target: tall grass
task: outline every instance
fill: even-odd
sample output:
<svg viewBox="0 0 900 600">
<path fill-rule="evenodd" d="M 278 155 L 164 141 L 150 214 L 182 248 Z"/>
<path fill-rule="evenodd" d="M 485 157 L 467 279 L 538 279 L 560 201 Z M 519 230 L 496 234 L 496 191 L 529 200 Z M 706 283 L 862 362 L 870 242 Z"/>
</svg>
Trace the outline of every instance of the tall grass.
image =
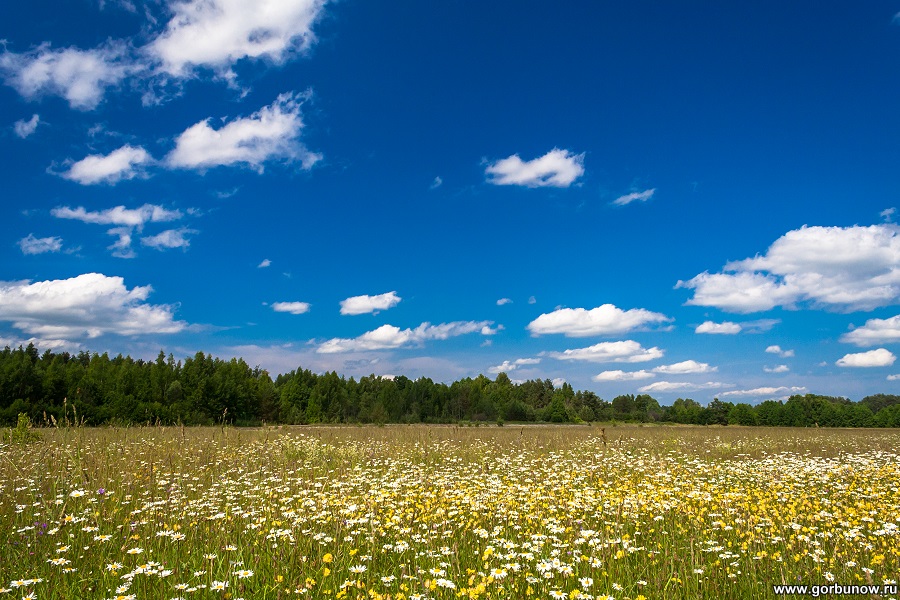
<svg viewBox="0 0 900 600">
<path fill-rule="evenodd" d="M 40 430 L 40 438 L 0 443 L 0 597 L 75 598 L 554 598 L 772 598 L 772 583 L 891 583 L 900 562 L 900 432 L 859 430 L 668 427 L 509 426 L 501 427 L 440 426 L 232 428 L 64 428 Z"/>
</svg>

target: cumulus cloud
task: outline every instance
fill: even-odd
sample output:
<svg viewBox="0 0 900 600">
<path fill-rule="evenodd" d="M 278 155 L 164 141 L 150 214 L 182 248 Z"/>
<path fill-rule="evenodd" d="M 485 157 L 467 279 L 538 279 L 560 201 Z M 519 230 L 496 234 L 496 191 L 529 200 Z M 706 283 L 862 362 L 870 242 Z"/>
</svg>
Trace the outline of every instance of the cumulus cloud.
<svg viewBox="0 0 900 600">
<path fill-rule="evenodd" d="M 569 309 L 565 308 L 556 310 L 551 313 L 542 314 L 527 326 L 532 335 L 561 333 L 568 337 L 613 336 L 645 328 L 649 325 L 669 322 L 673 320 L 665 315 L 642 309 L 632 309 L 625 311 L 611 304 L 606 304 L 589 310 L 582 308 Z"/>
<path fill-rule="evenodd" d="M 726 264 L 721 273 L 702 273 L 687 281 L 679 281 L 675 287 L 694 289 L 694 296 L 686 302 L 690 305 L 711 306 L 737 313 L 745 313 L 768 310 L 777 306 L 795 308 L 802 304 L 837 311 L 868 310 L 897 303 L 900 299 L 900 231 L 897 225 L 887 223 L 865 227 L 806 227 L 788 232 L 772 244 L 764 255 Z"/>
<path fill-rule="evenodd" d="M 612 202 L 613 205 L 624 206 L 634 202 L 643 202 L 649 200 L 655 193 L 656 189 L 652 188 L 639 192 L 634 192 L 620 196 Z"/>
<path fill-rule="evenodd" d="M 170 222 L 181 219 L 184 215 L 178 210 L 170 210 L 158 205 L 146 204 L 136 209 L 128 209 L 121 205 L 100 211 L 89 211 L 82 207 L 73 208 L 66 206 L 57 207 L 51 210 L 51 214 L 56 218 L 77 220 L 87 224 L 118 225 L 130 227 L 141 230 L 146 223 Z"/>
<path fill-rule="evenodd" d="M 653 373 L 643 370 L 627 372 L 622 370 L 611 370 L 607 371 L 604 371 L 592 377 L 594 382 L 632 381 L 641 380 L 656 377 Z"/>
<path fill-rule="evenodd" d="M 0 55 L 0 71 L 6 83 L 28 100 L 47 95 L 57 95 L 66 99 L 71 107 L 80 110 L 91 110 L 101 102 L 107 89 L 117 85 L 132 71 L 133 67 L 126 55 L 124 44 L 117 43 L 90 50 L 71 48 L 53 50 L 48 43 L 26 53 L 16 53 L 5 51 Z"/>
<path fill-rule="evenodd" d="M 62 238 L 58 237 L 53 237 L 37 238 L 32 234 L 30 234 L 19 241 L 18 244 L 23 254 L 28 255 L 34 255 L 52 252 L 59 252 L 62 247 Z"/>
<path fill-rule="evenodd" d="M 84 185 L 90 185 L 102 183 L 111 185 L 123 180 L 128 180 L 143 175 L 142 167 L 154 161 L 149 153 L 142 147 L 134 147 L 130 145 L 126 145 L 106 155 L 90 155 L 72 164 L 69 169 L 60 175 L 65 178 Z"/>
<path fill-rule="evenodd" d="M 641 387 L 638 391 L 642 393 L 688 392 L 712 389 L 719 389 L 732 387 L 731 384 L 716 382 L 695 383 L 687 382 L 678 382 L 660 381 Z"/>
<path fill-rule="evenodd" d="M 40 118 L 38 114 L 34 114 L 29 120 L 17 120 L 14 124 L 13 128 L 15 133 L 18 137 L 23 139 L 28 137 L 33 134 L 36 130 L 40 121 Z"/>
<path fill-rule="evenodd" d="M 488 372 L 496 374 L 501 372 L 508 373 L 516 370 L 521 366 L 539 364 L 541 359 L 537 358 L 520 358 L 513 361 L 505 360 L 502 364 L 490 367 L 489 367 Z"/>
<path fill-rule="evenodd" d="M 163 32 L 144 48 L 144 53 L 156 64 L 159 71 L 178 78 L 191 76 L 196 67 L 210 68 L 228 79 L 234 79 L 232 68 L 241 59 L 263 59 L 276 63 L 282 63 L 293 55 L 307 50 L 316 40 L 312 27 L 322 13 L 326 0 L 256 0 L 252 3 L 241 0 L 186 0 L 181 2 L 171 2 L 170 7 L 174 14 Z"/>
<path fill-rule="evenodd" d="M 141 244 L 159 250 L 178 248 L 187 249 L 190 245 L 190 241 L 186 236 L 198 233 L 199 231 L 182 227 L 184 228 L 172 229 L 166 230 L 156 235 L 141 238 Z"/>
<path fill-rule="evenodd" d="M 771 373 L 782 373 L 789 372 L 790 368 L 786 365 L 778 365 L 774 367 L 763 367 L 764 372 Z"/>
<path fill-rule="evenodd" d="M 847 343 L 851 343 L 860 346 L 871 346 L 888 343 L 894 343 L 900 341 L 900 315 L 884 319 L 869 319 L 864 325 L 853 330 L 841 336 L 840 341 Z"/>
<path fill-rule="evenodd" d="M 693 360 L 688 360 L 668 365 L 657 366 L 652 372 L 664 374 L 691 374 L 716 372 L 718 367 L 711 366 L 707 363 L 703 363 Z"/>
<path fill-rule="evenodd" d="M 209 119 L 198 122 L 181 133 L 175 140 L 175 147 L 165 158 L 166 165 L 172 168 L 201 169 L 239 164 L 250 166 L 261 172 L 265 163 L 272 160 L 299 161 L 304 169 L 309 169 L 321 159 L 321 155 L 309 151 L 299 140 L 303 123 L 300 112 L 301 98 L 293 94 L 281 94 L 274 103 L 246 117 L 233 120 L 218 129 L 213 129 L 209 123 Z"/>
<path fill-rule="evenodd" d="M 739 333 L 743 330 L 740 324 L 728 321 L 720 323 L 716 323 L 712 321 L 705 321 L 695 329 L 695 333 L 702 334 L 720 334 L 731 335 Z"/>
<path fill-rule="evenodd" d="M 607 362 L 626 363 L 633 363 L 651 361 L 662 357 L 665 353 L 657 347 L 645 348 L 638 342 L 630 340 L 611 342 L 604 342 L 584 348 L 576 349 L 568 349 L 562 352 L 553 352 L 548 355 L 559 360 L 570 360 L 603 363 Z"/>
<path fill-rule="evenodd" d="M 304 302 L 276 302 L 271 305 L 273 310 L 277 312 L 284 312 L 296 315 L 304 314 L 310 310 L 311 304 Z"/>
<path fill-rule="evenodd" d="M 186 328 L 186 323 L 174 319 L 174 305 L 153 305 L 145 303 L 152 290 L 151 286 L 135 287 L 129 290 L 121 277 L 110 277 L 97 273 L 89 273 L 65 280 L 0 282 L 0 320 L 11 322 L 13 327 L 32 335 L 51 338 L 95 338 L 104 334 L 132 335 L 177 333 Z"/>
<path fill-rule="evenodd" d="M 780 397 L 804 393 L 808 391 L 806 387 L 783 387 L 762 387 L 744 390 L 736 390 L 726 391 L 719 394 L 722 397 L 768 396 Z"/>
<path fill-rule="evenodd" d="M 861 368 L 891 366 L 896 359 L 895 355 L 886 349 L 880 348 L 866 352 L 847 354 L 835 362 L 836 366 L 849 367 L 857 367 Z"/>
<path fill-rule="evenodd" d="M 795 354 L 795 350 L 791 349 L 786 350 L 781 348 L 779 345 L 769 345 L 765 350 L 766 353 L 775 354 L 782 357 L 793 357 Z"/>
<path fill-rule="evenodd" d="M 427 322 L 423 323 L 414 329 L 403 329 L 387 324 L 355 338 L 334 338 L 320 344 L 316 351 L 323 354 L 393 349 L 420 344 L 432 340 L 441 340 L 481 331 L 485 327 L 491 326 L 492 322 L 488 321 L 460 321 L 433 325 Z"/>
<path fill-rule="evenodd" d="M 271 266 L 271 260 L 267 259 L 263 259 L 257 266 L 257 268 L 266 268 L 270 266 Z"/>
<path fill-rule="evenodd" d="M 361 295 L 348 298 L 340 302 L 340 314 L 345 315 L 376 314 L 380 311 L 389 309 L 398 304 L 402 299 L 397 295 L 396 291 L 389 292 L 377 295 Z"/>
<path fill-rule="evenodd" d="M 571 185 L 584 174 L 583 160 L 584 154 L 574 154 L 566 150 L 555 148 L 546 154 L 530 161 L 524 161 L 516 154 L 489 164 L 485 170 L 488 182 L 497 185 L 516 185 L 528 187 L 556 187 L 565 188 Z"/>
<path fill-rule="evenodd" d="M 509 298 L 501 298 L 496 301 L 497 306 L 501 306 L 512 303 L 513 301 Z"/>
<path fill-rule="evenodd" d="M 112 251 L 113 256 L 127 259 L 134 258 L 136 255 L 131 246 L 133 229 L 130 227 L 117 227 L 108 230 L 106 234 L 118 237 L 117 241 L 106 248 Z"/>
</svg>

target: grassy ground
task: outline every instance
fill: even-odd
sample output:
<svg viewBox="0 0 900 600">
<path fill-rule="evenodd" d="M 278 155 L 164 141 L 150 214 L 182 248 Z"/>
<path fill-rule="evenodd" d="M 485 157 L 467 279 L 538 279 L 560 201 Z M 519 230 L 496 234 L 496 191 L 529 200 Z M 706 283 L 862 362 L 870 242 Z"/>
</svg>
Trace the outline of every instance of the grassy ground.
<svg viewBox="0 0 900 600">
<path fill-rule="evenodd" d="M 426 598 L 773 598 L 772 584 L 894 584 L 900 563 L 900 431 L 673 427 L 509 426 L 487 428 L 418 426 L 239 429 L 219 428 L 44 429 L 39 440 L 0 443 L 0 598 Z"/>
</svg>

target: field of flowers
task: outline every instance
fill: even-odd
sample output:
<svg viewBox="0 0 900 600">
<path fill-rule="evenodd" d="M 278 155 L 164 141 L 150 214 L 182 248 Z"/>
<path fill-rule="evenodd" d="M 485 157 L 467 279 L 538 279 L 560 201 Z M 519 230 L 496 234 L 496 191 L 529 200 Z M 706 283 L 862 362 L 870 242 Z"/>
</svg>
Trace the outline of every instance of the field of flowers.
<svg viewBox="0 0 900 600">
<path fill-rule="evenodd" d="M 245 429 L 221 428 L 44 429 L 38 441 L 0 443 L 0 598 L 238 599 L 275 598 L 385 599 L 516 598 L 652 599 L 659 598 L 773 598 L 772 583 L 896 584 L 900 554 L 900 431 L 659 427 L 451 427 L 397 426 Z"/>
</svg>

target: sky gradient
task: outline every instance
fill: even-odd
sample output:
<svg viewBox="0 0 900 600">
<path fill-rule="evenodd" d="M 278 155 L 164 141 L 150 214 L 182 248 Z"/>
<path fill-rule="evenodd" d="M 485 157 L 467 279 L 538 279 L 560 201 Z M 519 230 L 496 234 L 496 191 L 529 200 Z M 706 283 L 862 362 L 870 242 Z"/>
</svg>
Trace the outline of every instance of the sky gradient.
<svg viewBox="0 0 900 600">
<path fill-rule="evenodd" d="M 809 392 L 860 398 L 873 392 L 900 393 L 900 213 L 900 110 L 900 3 L 761 2 L 751 4 L 634 2 L 327 2 L 315 0 L 45 1 L 0 5 L 0 98 L 3 153 L 0 221 L 0 344 L 153 357 L 162 349 L 180 359 L 199 351 L 242 358 L 275 374 L 300 367 L 349 375 L 403 375 L 444 381 L 504 371 L 514 380 L 547 378 L 611 398 L 622 393 L 650 393 L 666 405 L 678 397 L 751 402 Z"/>
</svg>

